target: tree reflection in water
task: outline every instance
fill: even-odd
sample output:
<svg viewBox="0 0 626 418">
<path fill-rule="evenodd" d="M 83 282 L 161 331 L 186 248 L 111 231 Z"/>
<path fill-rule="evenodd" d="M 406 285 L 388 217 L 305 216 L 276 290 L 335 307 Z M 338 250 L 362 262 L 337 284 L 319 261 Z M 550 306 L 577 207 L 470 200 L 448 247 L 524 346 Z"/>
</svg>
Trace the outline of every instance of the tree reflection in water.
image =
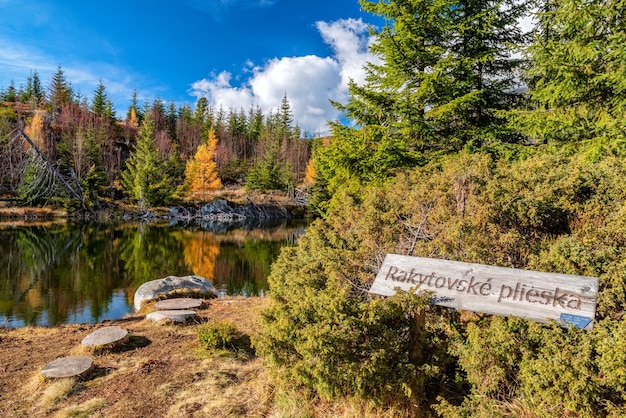
<svg viewBox="0 0 626 418">
<path fill-rule="evenodd" d="M 217 233 L 201 226 L 181 227 L 158 223 L 67 223 L 44 225 L 0 225 L 0 239 L 3 249 L 0 253 L 0 326 L 51 325 L 66 323 L 96 322 L 106 319 L 116 319 L 132 311 L 132 301 L 136 288 L 145 282 L 167 276 L 196 274 L 210 279 L 223 295 L 259 295 L 267 289 L 267 275 L 282 246 L 292 245 L 305 230 L 306 223 L 293 224 L 285 221 L 276 225 L 251 229 L 241 228 L 231 229 L 223 228 Z"/>
</svg>

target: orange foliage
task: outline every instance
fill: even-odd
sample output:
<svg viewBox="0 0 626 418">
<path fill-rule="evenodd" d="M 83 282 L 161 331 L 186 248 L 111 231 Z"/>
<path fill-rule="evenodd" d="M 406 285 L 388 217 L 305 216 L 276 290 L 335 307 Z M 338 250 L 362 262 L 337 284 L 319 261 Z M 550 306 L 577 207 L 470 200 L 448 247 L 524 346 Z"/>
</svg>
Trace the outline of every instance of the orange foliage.
<svg viewBox="0 0 626 418">
<path fill-rule="evenodd" d="M 24 129 L 24 131 L 33 141 L 40 149 L 44 149 L 43 126 L 43 117 L 45 113 L 44 111 L 35 111 L 35 112 L 30 122 Z"/>
<path fill-rule="evenodd" d="M 219 245 L 214 235 L 208 232 L 194 232 L 192 236 L 188 237 L 184 240 L 184 258 L 186 263 L 195 274 L 210 280 L 214 278 L 215 263 L 220 250 Z"/>
<path fill-rule="evenodd" d="M 200 196 L 206 200 L 208 190 L 209 191 L 221 189 L 222 184 L 218 174 L 217 166 L 215 160 L 217 145 L 217 138 L 213 130 L 209 131 L 208 143 L 199 146 L 193 159 L 187 162 L 185 173 L 185 182 L 191 196 Z"/>
<path fill-rule="evenodd" d="M 130 118 L 129 122 L 135 126 L 137 126 L 138 123 L 136 111 L 134 106 L 132 106 L 130 112 Z"/>
<path fill-rule="evenodd" d="M 308 185 L 313 184 L 315 181 L 315 176 L 316 172 L 314 164 L 314 158 L 310 158 L 307 164 L 305 176 L 305 184 Z"/>
</svg>

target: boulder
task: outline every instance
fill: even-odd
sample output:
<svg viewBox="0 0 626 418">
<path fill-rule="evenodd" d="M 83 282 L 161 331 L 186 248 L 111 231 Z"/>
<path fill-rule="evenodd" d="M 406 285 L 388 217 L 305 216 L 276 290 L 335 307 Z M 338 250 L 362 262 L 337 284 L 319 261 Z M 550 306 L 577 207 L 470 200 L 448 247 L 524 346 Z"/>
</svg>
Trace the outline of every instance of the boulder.
<svg viewBox="0 0 626 418">
<path fill-rule="evenodd" d="M 134 307 L 138 312 L 144 302 L 156 299 L 162 299 L 172 295 L 194 297 L 212 298 L 217 296 L 217 291 L 210 281 L 203 277 L 194 275 L 192 276 L 184 276 L 180 277 L 174 276 L 169 276 L 162 279 L 155 280 L 142 284 L 137 290 L 134 295 Z"/>
</svg>

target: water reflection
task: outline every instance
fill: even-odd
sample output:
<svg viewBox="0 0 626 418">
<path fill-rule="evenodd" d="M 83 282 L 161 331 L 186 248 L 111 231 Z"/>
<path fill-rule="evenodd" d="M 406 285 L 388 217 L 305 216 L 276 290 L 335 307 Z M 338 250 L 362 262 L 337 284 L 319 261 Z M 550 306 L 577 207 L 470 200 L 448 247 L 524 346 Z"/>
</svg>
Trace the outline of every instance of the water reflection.
<svg viewBox="0 0 626 418">
<path fill-rule="evenodd" d="M 240 228 L 210 228 L 206 225 L 172 226 L 166 223 L 68 223 L 45 225 L 0 225 L 0 243 L 4 249 L 0 254 L 0 326 L 51 325 L 66 323 L 96 322 L 106 319 L 117 319 L 131 311 L 134 292 L 142 283 L 169 275 L 183 275 L 196 274 L 210 279 L 223 295 L 259 295 L 267 289 L 267 275 L 282 246 L 293 245 L 305 229 L 306 223 L 284 222 L 256 229 Z"/>
</svg>

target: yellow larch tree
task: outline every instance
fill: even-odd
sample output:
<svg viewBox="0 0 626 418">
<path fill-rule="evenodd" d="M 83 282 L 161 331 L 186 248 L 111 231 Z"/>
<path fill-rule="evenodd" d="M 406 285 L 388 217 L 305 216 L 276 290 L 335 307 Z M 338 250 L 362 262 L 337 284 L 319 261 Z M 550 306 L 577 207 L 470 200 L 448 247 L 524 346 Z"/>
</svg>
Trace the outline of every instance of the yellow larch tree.
<svg viewBox="0 0 626 418">
<path fill-rule="evenodd" d="M 307 165 L 306 169 L 304 182 L 306 186 L 311 185 L 315 182 L 316 169 L 315 168 L 315 161 L 313 157 L 311 157 L 308 162 Z"/>
<path fill-rule="evenodd" d="M 184 236 L 184 258 L 186 263 L 194 274 L 205 278 L 212 281 L 215 277 L 215 266 L 217 258 L 220 252 L 220 246 L 216 236 L 206 231 L 196 232 L 185 231 Z"/>
<path fill-rule="evenodd" d="M 203 200 L 206 200 L 208 191 L 217 190 L 221 188 L 222 184 L 219 176 L 215 159 L 218 141 L 214 131 L 210 130 L 208 136 L 208 140 L 206 144 L 201 144 L 198 148 L 194 158 L 187 162 L 185 173 L 185 182 L 190 196 L 193 197 L 201 196 Z"/>
</svg>

